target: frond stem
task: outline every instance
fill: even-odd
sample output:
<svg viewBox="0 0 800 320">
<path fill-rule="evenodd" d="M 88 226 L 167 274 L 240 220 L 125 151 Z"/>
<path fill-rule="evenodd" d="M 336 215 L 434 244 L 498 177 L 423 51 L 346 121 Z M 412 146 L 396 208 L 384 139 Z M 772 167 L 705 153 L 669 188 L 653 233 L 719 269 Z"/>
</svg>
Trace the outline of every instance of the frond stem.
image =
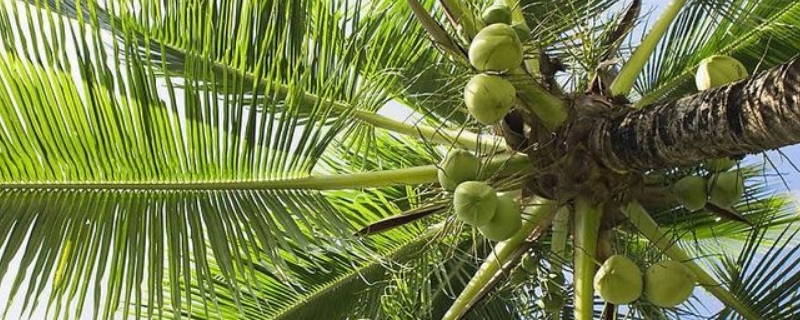
<svg viewBox="0 0 800 320">
<path fill-rule="evenodd" d="M 582 196 L 575 199 L 575 234 L 573 250 L 575 270 L 574 283 L 574 318 L 578 320 L 592 320 L 593 316 L 594 301 L 593 280 L 596 267 L 596 254 L 600 223 L 603 213 L 602 208 L 602 204 L 595 204 L 588 198 Z"/>
<path fill-rule="evenodd" d="M 352 113 L 355 118 L 359 120 L 379 128 L 410 136 L 423 138 L 433 142 L 449 145 L 454 145 L 473 150 L 501 150 L 505 149 L 505 144 L 502 138 L 489 134 L 483 134 L 479 135 L 473 132 L 466 130 L 453 130 L 417 124 L 410 124 L 393 119 L 374 113 L 356 109 Z M 337 109 L 344 110 L 347 106 L 339 103 L 333 104 Z"/>
<path fill-rule="evenodd" d="M 371 188 L 385 187 L 396 185 L 414 185 L 437 182 L 437 165 L 426 165 L 416 167 L 358 173 L 335 175 L 313 175 L 305 177 L 274 180 L 228 181 L 170 181 L 138 182 L 64 182 L 60 181 L 48 182 L 22 183 L 4 182 L 0 184 L 0 190 L 114 190 L 139 191 L 146 190 L 169 191 L 196 190 L 275 190 L 284 189 L 329 190 Z M 530 165 L 527 156 L 503 154 L 493 157 L 487 164 L 483 174 L 494 176 L 504 176 L 517 173 L 526 168 Z"/>
<path fill-rule="evenodd" d="M 509 257 L 543 221 L 546 221 L 547 216 L 553 213 L 554 207 L 550 201 L 539 199 L 534 204 L 533 211 L 528 219 L 523 219 L 523 223 L 521 229 L 513 236 L 509 239 L 498 243 L 465 287 L 445 314 L 442 320 L 454 320 L 461 319 L 470 308 L 473 303 L 474 298 L 480 294 L 486 284 L 490 282 L 495 275 L 507 261 Z"/>
<path fill-rule="evenodd" d="M 610 87 L 611 94 L 614 96 L 626 96 L 632 88 L 635 81 L 658 44 L 686 2 L 686 0 L 672 0 L 666 7 L 654 24 L 639 46 L 635 50 L 629 59 L 622 68 Z"/>
<path fill-rule="evenodd" d="M 551 250 L 557 257 L 550 262 L 550 274 L 563 274 L 563 262 L 566 257 L 567 242 L 569 235 L 570 216 L 571 212 L 568 206 L 562 206 L 556 213 L 553 219 L 552 226 Z M 547 280 L 560 282 L 546 288 L 548 291 L 553 290 L 557 290 L 560 292 L 547 292 L 544 294 L 553 295 L 563 295 L 561 288 L 563 287 L 563 277 L 554 277 Z M 550 317 L 554 320 L 560 320 L 561 316 L 560 312 L 553 312 Z"/>
</svg>

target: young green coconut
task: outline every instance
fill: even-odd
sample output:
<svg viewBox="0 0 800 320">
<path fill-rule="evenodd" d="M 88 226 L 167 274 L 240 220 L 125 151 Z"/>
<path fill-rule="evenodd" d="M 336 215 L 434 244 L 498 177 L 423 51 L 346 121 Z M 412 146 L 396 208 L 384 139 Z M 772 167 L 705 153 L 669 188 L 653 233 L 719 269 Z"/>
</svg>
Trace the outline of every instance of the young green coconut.
<svg viewBox="0 0 800 320">
<path fill-rule="evenodd" d="M 718 86 L 725 85 L 745 78 L 749 75 L 746 67 L 736 59 L 729 56 L 721 55 L 714 55 L 701 61 L 695 76 L 696 85 L 699 90 L 707 90 Z"/>
<path fill-rule="evenodd" d="M 638 266 L 631 260 L 624 256 L 620 255 L 611 255 L 602 265 L 595 275 L 593 283 L 594 289 L 605 301 L 615 304 L 625 304 L 633 302 L 641 296 L 643 289 L 643 284 L 642 273 Z"/>
<path fill-rule="evenodd" d="M 478 230 L 485 238 L 495 241 L 502 241 L 507 239 L 514 235 L 521 227 L 522 223 L 521 212 L 520 206 L 514 201 L 512 193 L 503 193 L 498 198 L 498 203 L 496 211 L 494 215 L 488 223 L 478 226 Z"/>
<path fill-rule="evenodd" d="M 521 259 L 519 264 L 522 269 L 524 270 L 530 275 L 534 276 L 538 274 L 538 266 L 539 268 L 538 261 L 530 254 L 524 254 Z"/>
<path fill-rule="evenodd" d="M 480 123 L 484 125 L 489 125 L 494 124 L 501 120 L 508 112 L 511 108 L 516 97 L 516 90 L 510 82 L 499 76 L 484 74 L 477 74 L 470 79 L 465 88 L 464 93 L 464 100 L 469 113 Z"/>
<path fill-rule="evenodd" d="M 470 225 L 478 227 L 488 224 L 496 214 L 500 202 L 497 197 L 496 190 L 485 182 L 477 181 L 467 181 L 461 183 L 455 188 L 453 202 L 455 213 L 461 220 Z"/>
<path fill-rule="evenodd" d="M 645 297 L 652 303 L 657 306 L 666 308 L 673 307 L 685 301 L 691 296 L 695 286 L 696 278 L 695 274 L 687 267 L 678 261 L 672 260 L 667 260 L 656 263 L 646 270 L 644 278 L 644 289 Z"/>
<path fill-rule="evenodd" d="M 502 3 L 495 3 L 484 10 L 481 17 L 484 23 L 488 26 L 496 23 L 511 24 L 512 18 L 512 13 L 511 8 L 506 5 Z"/>
<path fill-rule="evenodd" d="M 437 172 L 438 181 L 444 190 L 453 191 L 461 182 L 477 179 L 480 166 L 480 159 L 468 150 L 458 149 L 451 149 L 439 165 Z"/>
<path fill-rule="evenodd" d="M 517 34 L 521 42 L 525 42 L 531 39 L 531 30 L 527 25 L 525 22 L 519 22 L 517 23 L 512 24 L 512 28 Z"/>
<path fill-rule="evenodd" d="M 470 63 L 479 71 L 493 71 L 500 72 L 513 69 L 519 67 L 523 59 L 523 48 L 522 43 L 515 30 L 507 24 L 501 23 L 497 23 L 488 26 L 480 30 L 473 39 L 470 45 L 468 54 Z"/>
<path fill-rule="evenodd" d="M 690 175 L 679 180 L 672 185 L 670 190 L 680 205 L 689 210 L 694 211 L 702 209 L 705 205 L 708 199 L 707 188 L 707 182 L 706 178 L 694 175 Z"/>
<path fill-rule="evenodd" d="M 732 206 L 741 200 L 744 192 L 744 177 L 737 171 L 728 171 L 715 174 L 708 180 L 709 197 L 709 201 L 723 208 Z"/>
</svg>

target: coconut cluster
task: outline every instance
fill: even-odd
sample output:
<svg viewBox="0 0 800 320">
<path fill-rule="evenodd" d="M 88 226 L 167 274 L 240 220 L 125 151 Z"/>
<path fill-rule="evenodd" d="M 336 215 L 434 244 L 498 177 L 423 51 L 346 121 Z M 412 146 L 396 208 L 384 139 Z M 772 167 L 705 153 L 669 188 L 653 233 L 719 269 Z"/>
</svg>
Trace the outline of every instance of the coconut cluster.
<svg viewBox="0 0 800 320">
<path fill-rule="evenodd" d="M 623 255 L 613 255 L 606 260 L 595 275 L 593 285 L 595 290 L 605 301 L 615 304 L 629 304 L 643 296 L 651 303 L 660 307 L 673 307 L 686 301 L 691 295 L 695 287 L 696 277 L 692 271 L 681 262 L 671 260 L 661 261 L 651 266 L 643 273 L 636 263 Z"/>
<path fill-rule="evenodd" d="M 670 190 L 679 204 L 690 211 L 702 210 L 708 202 L 722 208 L 729 208 L 741 200 L 744 192 L 744 178 L 739 170 L 732 170 L 736 165 L 735 161 L 727 157 L 705 160 L 703 166 L 710 174 L 706 176 L 691 175 L 684 177 L 671 185 Z M 699 90 L 706 90 L 746 78 L 748 74 L 747 70 L 741 62 L 729 56 L 715 55 L 702 60 L 695 76 L 696 84 Z"/>
<path fill-rule="evenodd" d="M 466 224 L 476 227 L 481 234 L 488 239 L 496 241 L 502 241 L 508 239 L 520 229 L 522 224 L 521 209 L 514 199 L 513 193 L 499 193 L 490 185 L 483 181 L 479 181 L 480 159 L 469 151 L 465 150 L 454 149 L 449 152 L 438 166 L 437 174 L 439 182 L 443 189 L 453 192 L 453 206 L 456 216 Z"/>
<path fill-rule="evenodd" d="M 527 40 L 530 34 L 530 30 L 523 22 L 511 25 L 511 9 L 503 3 L 498 2 L 487 8 L 482 15 L 482 19 L 486 26 L 479 31 L 471 41 L 468 53 L 470 64 L 481 73 L 472 77 L 464 88 L 464 100 L 469 113 L 480 123 L 486 125 L 495 124 L 505 116 L 513 105 L 516 95 L 516 88 L 502 75 L 520 66 L 523 60 L 523 39 Z"/>
<path fill-rule="evenodd" d="M 696 211 L 704 208 L 707 202 L 722 208 L 730 208 L 742 199 L 744 192 L 744 177 L 739 170 L 731 170 L 735 164 L 731 159 L 722 160 L 716 159 L 706 162 L 711 164 L 706 166 L 710 173 L 708 176 L 689 175 L 673 183 L 670 190 L 679 204 L 690 211 Z"/>
</svg>

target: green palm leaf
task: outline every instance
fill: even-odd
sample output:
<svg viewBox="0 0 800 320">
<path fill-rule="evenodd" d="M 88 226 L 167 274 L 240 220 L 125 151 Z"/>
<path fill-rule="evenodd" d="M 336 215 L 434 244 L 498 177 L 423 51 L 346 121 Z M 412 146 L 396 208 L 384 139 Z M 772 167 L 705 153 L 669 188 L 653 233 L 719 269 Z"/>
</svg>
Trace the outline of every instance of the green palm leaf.
<svg viewBox="0 0 800 320">
<path fill-rule="evenodd" d="M 83 308 L 88 296 L 95 296 L 93 310 L 84 310 L 98 318 L 112 318 L 118 310 L 128 314 L 132 305 L 170 306 L 180 315 L 182 307 L 221 299 L 212 289 L 221 284 L 230 294 L 229 303 L 239 309 L 244 290 L 234 280 L 264 267 L 280 282 L 297 275 L 290 271 L 303 251 L 343 250 L 340 264 L 348 266 L 373 254 L 371 248 L 393 247 L 403 239 L 386 239 L 368 246 L 349 237 L 362 224 L 396 213 L 395 199 L 413 200 L 414 189 L 378 193 L 369 206 L 343 206 L 339 197 L 317 191 L 263 189 L 271 182 L 308 177 L 329 145 L 357 126 L 348 114 L 356 108 L 372 111 L 388 99 L 382 88 L 390 78 L 370 77 L 385 68 L 384 61 L 403 61 L 422 47 L 419 42 L 396 42 L 405 30 L 392 31 L 377 22 L 394 8 L 365 13 L 363 18 L 340 24 L 344 3 L 310 2 L 206 5 L 168 4 L 163 8 L 146 1 L 137 9 L 122 6 L 53 1 L 40 9 L 20 2 L 5 2 L 2 7 L 4 43 L 0 55 L 0 128 L 0 196 L 4 211 L 1 227 L 8 239 L 0 257 L 0 275 L 13 278 L 12 293 L 31 311 L 43 303 L 56 315 L 62 315 L 74 300 Z M 32 274 L 7 275 L 17 254 Z M 428 157 L 405 157 L 406 165 L 430 164 Z M 47 36 L 27 38 L 17 31 L 29 29 Z M 194 283 L 198 289 L 190 292 L 180 283 Z M 214 29 L 214 16 L 223 19 L 219 29 Z M 39 302 L 51 289 L 47 302 Z"/>
<path fill-rule="evenodd" d="M 658 50 L 651 58 L 646 68 L 637 81 L 635 89 L 642 98 L 637 104 L 644 105 L 659 101 L 671 100 L 696 91 L 693 82 L 694 71 L 701 60 L 713 54 L 723 54 L 732 56 L 739 60 L 753 73 L 769 68 L 786 61 L 795 56 L 800 48 L 796 40 L 800 31 L 794 27 L 800 20 L 800 5 L 793 2 L 775 0 L 773 1 L 696 1 L 683 11 L 662 41 Z"/>
</svg>

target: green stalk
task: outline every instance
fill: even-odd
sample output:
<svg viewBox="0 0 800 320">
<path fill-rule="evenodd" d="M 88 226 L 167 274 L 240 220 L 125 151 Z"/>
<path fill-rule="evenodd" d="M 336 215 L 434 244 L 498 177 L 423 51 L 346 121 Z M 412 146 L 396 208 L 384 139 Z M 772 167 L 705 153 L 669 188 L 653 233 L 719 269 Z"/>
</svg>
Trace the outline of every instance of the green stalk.
<svg viewBox="0 0 800 320">
<path fill-rule="evenodd" d="M 423 138 L 433 142 L 449 145 L 454 145 L 475 151 L 478 150 L 501 150 L 505 149 L 505 141 L 499 137 L 487 134 L 478 135 L 468 130 L 454 130 L 439 128 L 418 124 L 414 125 L 406 123 L 373 113 L 361 110 L 354 110 L 353 115 L 356 119 L 372 125 L 375 127 L 410 136 Z M 343 105 L 339 106 L 335 104 L 336 109 L 347 107 Z"/>
<path fill-rule="evenodd" d="M 517 96 L 523 103 L 523 108 L 536 116 L 547 129 L 554 130 L 559 127 L 566 121 L 568 114 L 567 106 L 564 100 L 552 94 L 539 84 L 534 81 L 514 81 L 516 77 L 511 77 L 517 91 Z M 517 68 L 513 74 L 527 74 L 521 68 Z"/>
<path fill-rule="evenodd" d="M 632 88 L 635 80 L 654 51 L 656 46 L 668 29 L 686 2 L 686 0 L 674 0 L 668 3 L 662 14 L 656 21 L 641 43 L 635 50 L 620 72 L 610 86 L 610 91 L 613 96 L 626 96 Z"/>
<path fill-rule="evenodd" d="M 758 315 L 743 304 L 731 293 L 722 286 L 710 275 L 698 265 L 678 246 L 674 245 L 675 241 L 669 234 L 660 228 L 640 203 L 634 201 L 622 210 L 632 224 L 636 226 L 640 232 L 666 255 L 673 260 L 683 262 L 696 275 L 699 284 L 711 293 L 728 307 L 734 310 L 746 319 L 751 320 L 761 319 Z"/>
<path fill-rule="evenodd" d="M 559 209 L 554 217 L 553 222 L 552 231 L 551 250 L 556 254 L 558 258 L 566 259 L 566 249 L 569 233 L 570 211 L 567 206 L 564 206 Z M 561 268 L 562 263 L 560 260 L 552 261 L 552 265 Z"/>
<path fill-rule="evenodd" d="M 577 320 L 592 320 L 594 303 L 593 279 L 596 268 L 596 262 L 595 260 L 599 230 L 601 219 L 603 214 L 601 205 L 593 204 L 589 198 L 581 196 L 575 199 L 575 231 L 573 251 L 575 268 L 574 283 L 574 318 Z"/>
<path fill-rule="evenodd" d="M 542 199 L 538 199 L 533 203 L 531 215 L 527 220 L 524 220 L 521 228 L 514 236 L 507 240 L 499 242 L 468 283 L 445 314 L 442 320 L 452 320 L 461 319 L 474 303 L 474 297 L 478 296 L 482 291 L 485 285 L 490 282 L 495 275 L 508 260 L 510 255 L 520 246 L 537 226 L 539 226 L 546 217 L 551 214 L 554 208 L 553 203 Z"/>
<path fill-rule="evenodd" d="M 48 182 L 26 183 L 0 183 L 0 190 L 62 190 L 66 189 L 79 190 L 152 190 L 168 191 L 177 190 L 218 190 L 291 189 L 326 190 L 372 188 L 400 185 L 414 185 L 437 182 L 437 165 L 426 165 L 416 167 L 388 170 L 338 175 L 312 175 L 307 177 L 276 180 L 226 181 L 165 181 L 143 182 Z M 502 154 L 494 157 L 487 163 L 484 172 L 490 173 L 494 176 L 505 176 L 517 173 L 529 166 L 529 159 L 524 155 L 516 155 Z"/>
<path fill-rule="evenodd" d="M 556 213 L 553 219 L 551 245 L 551 251 L 557 256 L 551 262 L 550 274 L 563 274 L 563 260 L 566 259 L 566 250 L 569 231 L 570 216 L 571 212 L 568 206 L 562 206 Z M 548 286 L 547 290 L 559 289 L 564 285 L 563 281 L 558 281 L 561 283 L 556 283 L 555 286 Z M 553 312 L 550 317 L 554 320 L 559 320 L 561 316 L 560 312 Z M 563 292 L 547 292 L 547 294 L 563 296 Z M 553 278 L 547 280 L 549 281 L 556 281 L 556 279 L 563 279 L 563 277 Z"/>
</svg>

